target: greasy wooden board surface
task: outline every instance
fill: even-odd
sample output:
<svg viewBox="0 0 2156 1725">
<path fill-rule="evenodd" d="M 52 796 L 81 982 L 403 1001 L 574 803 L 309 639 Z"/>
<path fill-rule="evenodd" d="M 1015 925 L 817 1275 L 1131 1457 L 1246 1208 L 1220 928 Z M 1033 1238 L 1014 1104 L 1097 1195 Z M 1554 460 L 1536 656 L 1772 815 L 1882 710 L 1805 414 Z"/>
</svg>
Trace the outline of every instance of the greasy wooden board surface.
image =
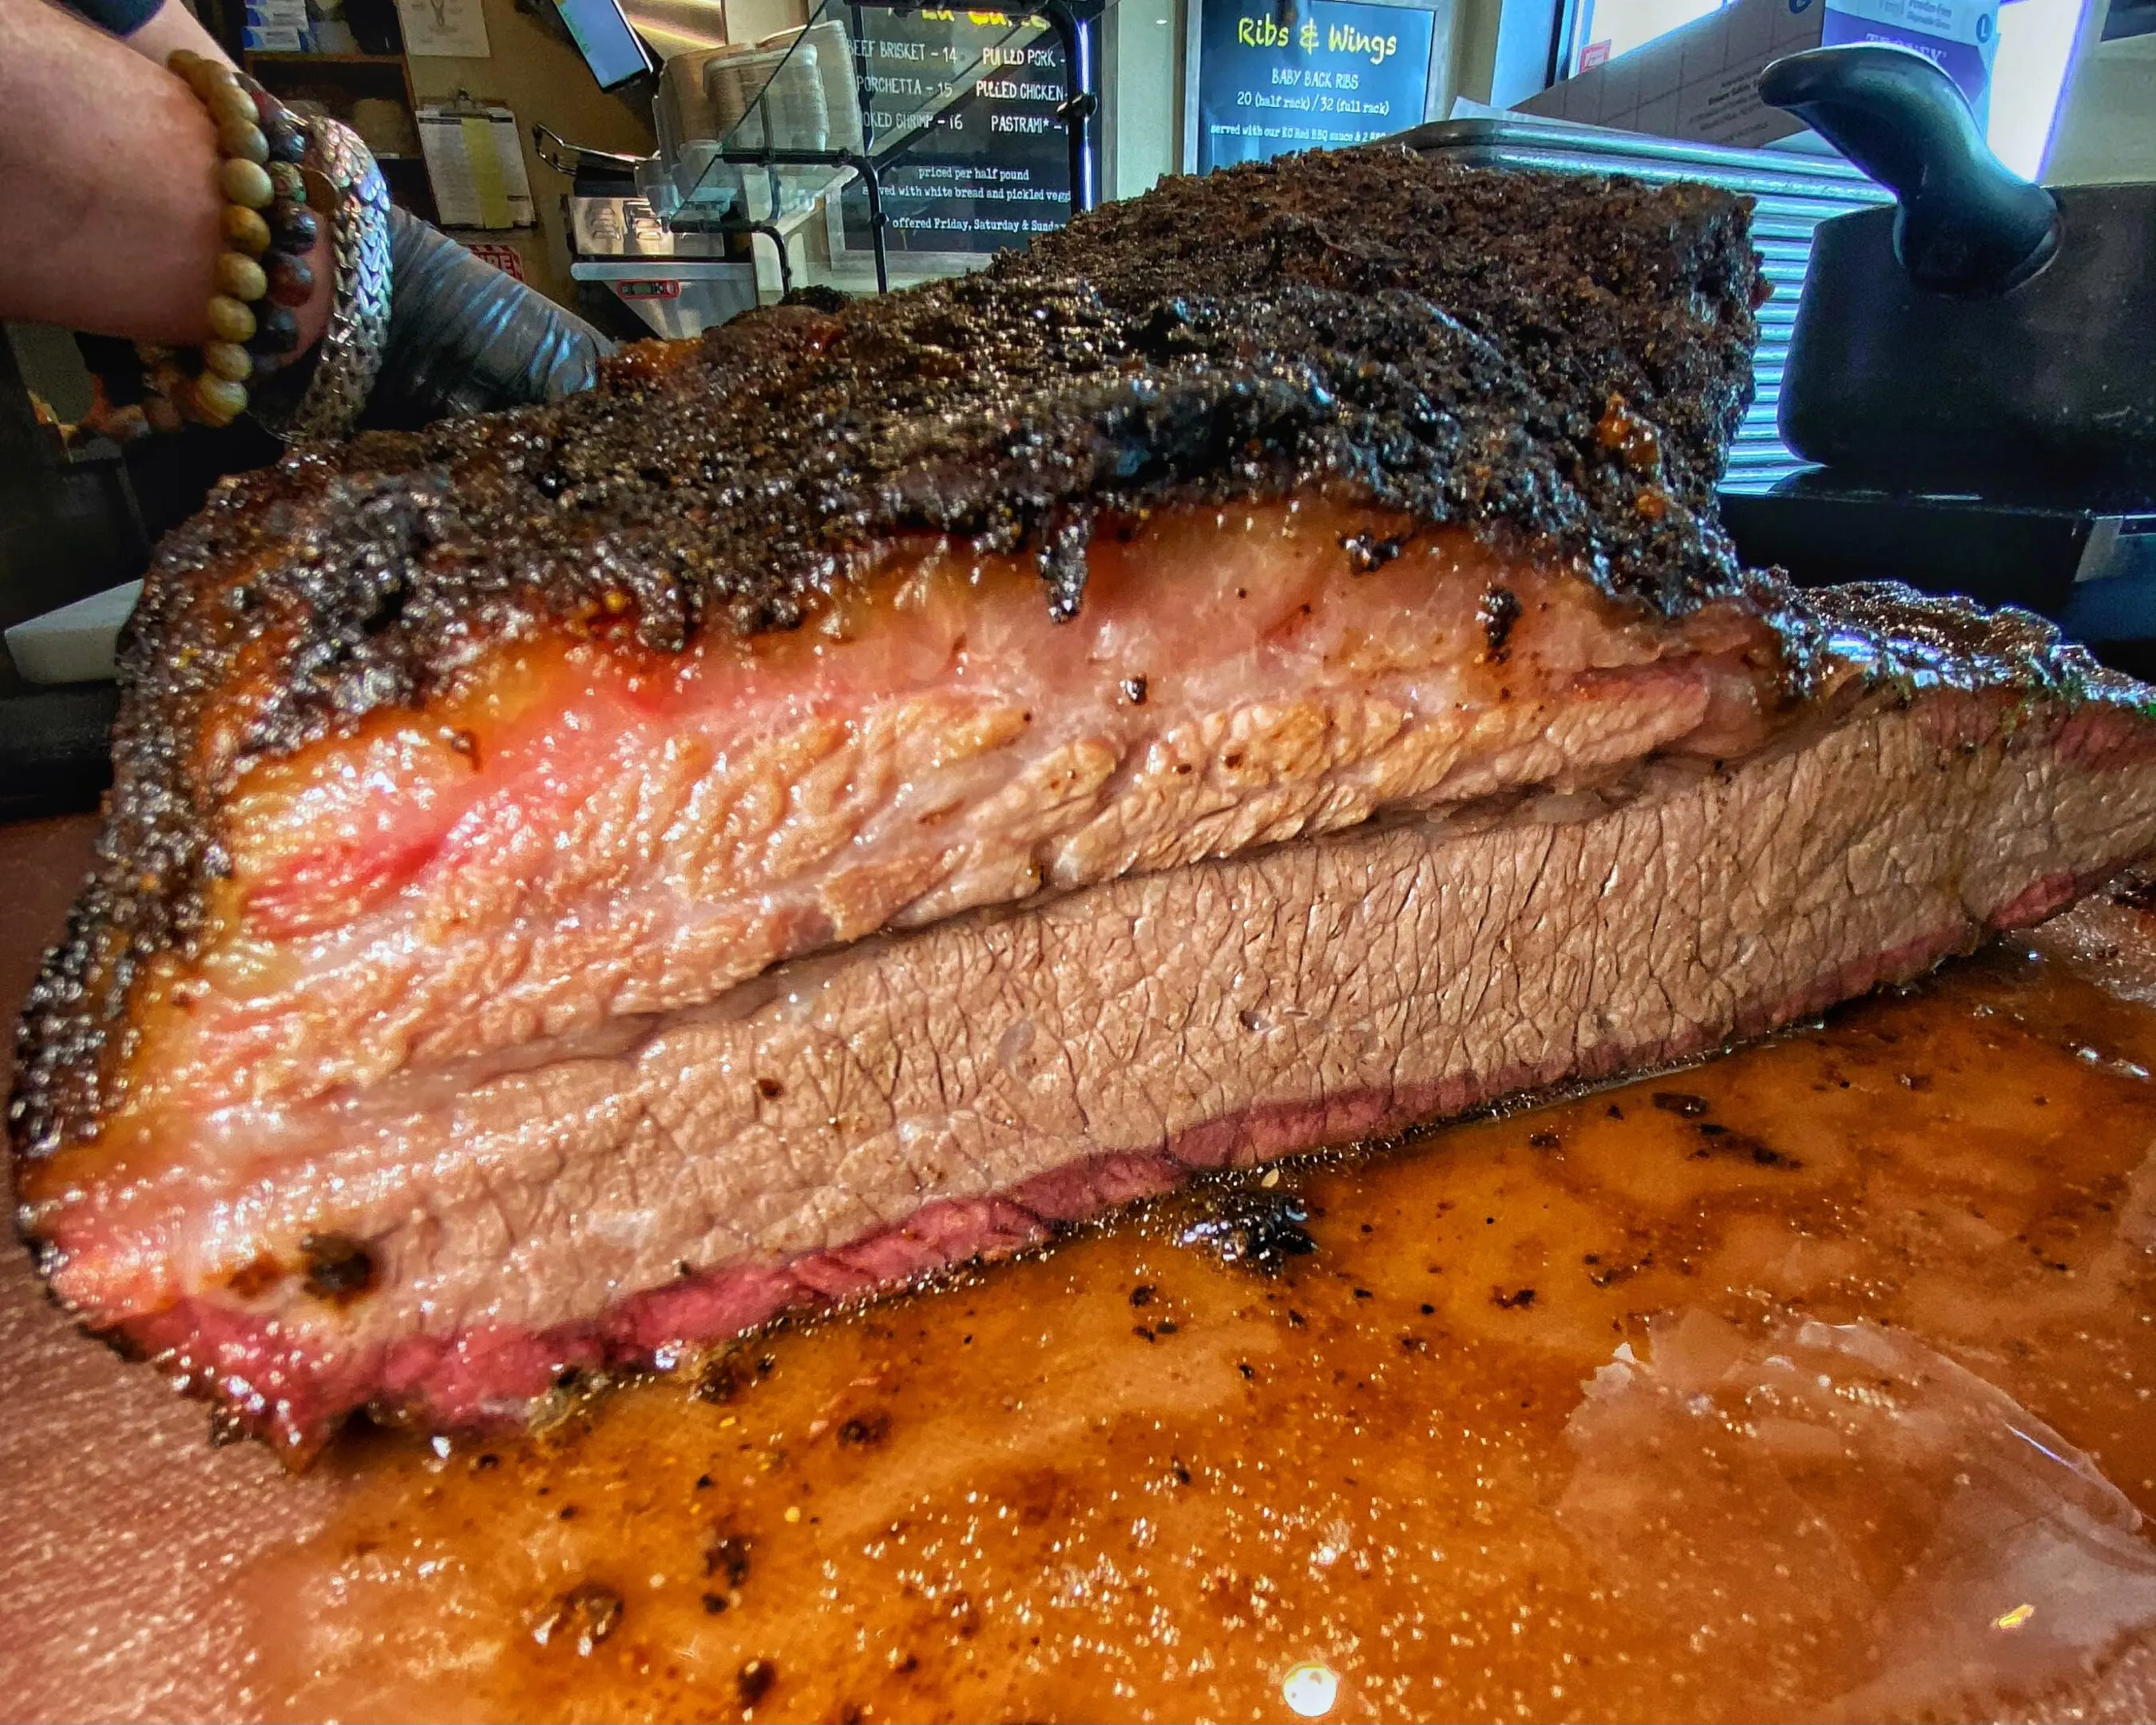
<svg viewBox="0 0 2156 1725">
<path fill-rule="evenodd" d="M 202 1413 L 67 1330 L 11 1255 L 1 1273 L 0 1714 L 896 1718 L 1290 1717 L 1329 1698 L 1324 1717 L 1717 1717 L 1907 1714 L 2145 1717 L 2156 1694 L 2156 1547 L 2128 1506 L 2156 1513 L 2156 916 L 2108 902 L 1894 997 L 1703 1068 L 1434 1135 L 1403 1152 L 1284 1171 L 1272 1187 L 1183 1200 L 951 1286 L 757 1342 L 704 1374 L 572 1403 L 547 1432 L 439 1446 L 390 1435 L 348 1445 L 296 1481 L 252 1447 L 207 1448 Z M 87 854 L 81 823 L 0 831 L 0 983 L 14 999 Z M 1265 1215 L 1297 1200 L 1317 1249 L 1266 1274 L 1181 1236 L 1238 1203 Z"/>
</svg>

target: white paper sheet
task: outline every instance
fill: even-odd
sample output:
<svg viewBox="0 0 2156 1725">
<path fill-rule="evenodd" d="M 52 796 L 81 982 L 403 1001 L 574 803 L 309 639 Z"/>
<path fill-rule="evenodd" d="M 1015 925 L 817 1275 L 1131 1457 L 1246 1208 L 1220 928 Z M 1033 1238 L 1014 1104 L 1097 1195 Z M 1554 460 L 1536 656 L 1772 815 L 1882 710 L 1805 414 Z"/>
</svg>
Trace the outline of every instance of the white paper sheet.
<svg viewBox="0 0 2156 1725">
<path fill-rule="evenodd" d="M 480 0 L 396 0 L 407 54 L 477 58 L 491 57 Z"/>
</svg>

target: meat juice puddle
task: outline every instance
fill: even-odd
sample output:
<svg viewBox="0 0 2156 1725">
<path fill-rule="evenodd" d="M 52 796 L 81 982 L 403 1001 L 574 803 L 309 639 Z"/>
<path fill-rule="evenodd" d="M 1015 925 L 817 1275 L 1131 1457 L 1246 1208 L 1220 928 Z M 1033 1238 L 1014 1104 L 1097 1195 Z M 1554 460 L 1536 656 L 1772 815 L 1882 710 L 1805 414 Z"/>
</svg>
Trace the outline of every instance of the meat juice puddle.
<svg viewBox="0 0 2156 1725">
<path fill-rule="evenodd" d="M 2156 918 L 2107 904 L 1814 1028 L 1683 1072 L 1435 1133 L 1405 1151 L 1281 1169 L 1272 1184 L 1183 1198 L 952 1285 L 749 1342 L 688 1386 L 660 1380 L 589 1399 L 545 1432 L 434 1445 L 379 1436 L 333 1452 L 343 1503 L 327 1530 L 235 1579 L 259 1655 L 254 1692 L 272 1715 L 374 1717 L 947 1719 L 1925 1717 L 2147 1717 L 2156 1694 L 2156 1544 L 2136 1520 L 2156 1498 Z"/>
</svg>

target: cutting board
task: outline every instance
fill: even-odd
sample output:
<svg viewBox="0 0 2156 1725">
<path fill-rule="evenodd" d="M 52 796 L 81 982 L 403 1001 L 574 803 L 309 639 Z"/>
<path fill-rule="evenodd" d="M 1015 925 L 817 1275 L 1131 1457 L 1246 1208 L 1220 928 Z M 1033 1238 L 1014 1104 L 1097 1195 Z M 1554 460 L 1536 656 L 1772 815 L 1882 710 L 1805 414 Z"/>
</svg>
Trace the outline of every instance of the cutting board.
<svg viewBox="0 0 2156 1725">
<path fill-rule="evenodd" d="M 69 1328 L 13 1257 L 0 1275 L 0 1712 L 12 1717 L 986 1718 L 1965 1717 L 2148 1717 L 2156 1689 L 2156 916 L 2106 897 L 2041 932 L 1716 1062 L 1202 1190 L 902 1299 L 754 1338 L 665 1380 L 564 1389 L 539 1430 L 429 1442 L 419 1433 L 359 1434 L 298 1477 L 254 1446 L 209 1447 L 203 1412 Z M 0 829 L 0 983 L 13 999 L 88 857 L 85 822 Z"/>
</svg>

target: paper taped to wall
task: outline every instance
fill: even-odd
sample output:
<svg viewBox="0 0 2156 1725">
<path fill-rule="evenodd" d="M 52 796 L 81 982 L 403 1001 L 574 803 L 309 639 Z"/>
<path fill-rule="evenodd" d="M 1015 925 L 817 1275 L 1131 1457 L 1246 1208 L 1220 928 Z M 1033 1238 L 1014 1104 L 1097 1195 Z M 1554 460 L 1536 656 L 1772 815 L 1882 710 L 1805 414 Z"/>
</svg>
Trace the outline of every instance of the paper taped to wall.
<svg viewBox="0 0 2156 1725">
<path fill-rule="evenodd" d="M 490 58 L 490 48 L 480 0 L 396 0 L 407 54 L 475 58 Z"/>
</svg>

